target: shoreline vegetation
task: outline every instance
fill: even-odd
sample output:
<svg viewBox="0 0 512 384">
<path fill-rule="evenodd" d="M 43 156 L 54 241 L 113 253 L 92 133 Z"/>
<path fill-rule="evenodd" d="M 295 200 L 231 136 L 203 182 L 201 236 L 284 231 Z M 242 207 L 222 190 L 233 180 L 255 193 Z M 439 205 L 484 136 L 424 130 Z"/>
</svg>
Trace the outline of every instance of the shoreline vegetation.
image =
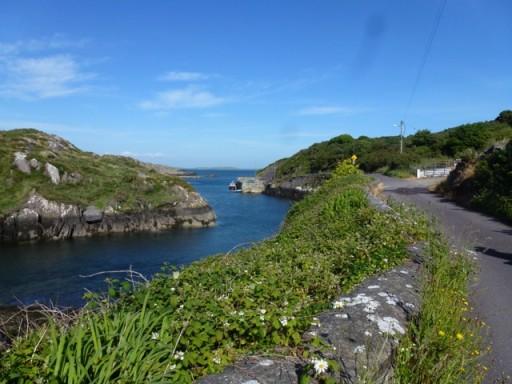
<svg viewBox="0 0 512 384">
<path fill-rule="evenodd" d="M 480 374 L 476 365 L 478 344 L 474 323 L 466 318 L 467 285 L 470 269 L 464 256 L 453 258 L 425 217 L 398 206 L 399 215 L 378 211 L 368 204 L 366 188 L 370 181 L 348 160 L 338 165 L 329 180 L 290 209 L 282 229 L 277 235 L 250 248 L 222 255 L 211 256 L 182 269 L 166 267 L 149 282 L 111 281 L 111 287 L 105 295 L 91 294 L 87 305 L 70 321 L 59 321 L 50 315 L 47 323 L 16 339 L 0 359 L 0 383 L 112 383 L 156 382 L 189 383 L 204 375 L 217 372 L 243 355 L 265 352 L 301 355 L 302 335 L 318 312 L 331 306 L 333 298 L 349 290 L 368 276 L 400 264 L 407 256 L 406 246 L 417 241 L 427 242 L 431 255 L 426 264 L 422 310 L 398 348 L 395 371 L 396 383 L 444 383 L 479 382 Z M 314 378 L 321 383 L 334 382 L 327 375 Z"/>
</svg>

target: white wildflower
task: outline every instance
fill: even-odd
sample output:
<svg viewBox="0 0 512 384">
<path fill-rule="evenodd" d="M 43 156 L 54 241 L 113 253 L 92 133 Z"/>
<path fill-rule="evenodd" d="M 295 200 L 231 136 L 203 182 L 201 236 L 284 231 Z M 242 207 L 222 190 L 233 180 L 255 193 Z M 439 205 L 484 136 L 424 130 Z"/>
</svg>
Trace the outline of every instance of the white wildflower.
<svg viewBox="0 0 512 384">
<path fill-rule="evenodd" d="M 265 319 L 264 315 L 260 315 L 260 319 L 263 323 L 265 320 Z"/>
<path fill-rule="evenodd" d="M 176 288 L 174 287 L 172 287 L 171 290 L 171 292 L 175 292 Z"/>
<path fill-rule="evenodd" d="M 266 314 L 267 310 L 266 312 L 266 309 L 260 309 L 260 313 L 263 315 Z"/>
<path fill-rule="evenodd" d="M 344 302 L 340 300 L 333 302 L 333 308 L 336 309 L 342 309 L 344 306 Z"/>
<path fill-rule="evenodd" d="M 326 360 L 322 359 L 313 359 L 313 364 L 316 374 L 320 374 L 325 373 L 328 369 L 328 363 Z"/>
<path fill-rule="evenodd" d="M 174 271 L 172 275 L 173 279 L 178 279 L 180 275 L 180 272 L 178 271 Z"/>
<path fill-rule="evenodd" d="M 173 364 L 169 366 L 169 370 L 173 371 L 174 370 L 176 369 L 176 364 Z"/>
<path fill-rule="evenodd" d="M 288 319 L 285 317 L 283 317 L 279 320 L 280 322 L 283 327 L 287 326 L 288 322 Z"/>
<path fill-rule="evenodd" d="M 366 349 L 364 345 L 358 345 L 360 346 L 356 346 L 353 351 L 355 354 L 364 353 Z"/>
<path fill-rule="evenodd" d="M 151 339 L 154 340 L 158 340 L 159 338 L 159 333 L 157 332 L 152 332 L 152 334 Z"/>
<path fill-rule="evenodd" d="M 174 359 L 177 360 L 182 360 L 180 361 L 184 360 L 184 352 L 180 351 L 177 351 L 174 355 Z"/>
<path fill-rule="evenodd" d="M 216 364 L 221 364 L 221 360 L 220 357 L 217 356 L 213 358 L 212 361 Z"/>
</svg>

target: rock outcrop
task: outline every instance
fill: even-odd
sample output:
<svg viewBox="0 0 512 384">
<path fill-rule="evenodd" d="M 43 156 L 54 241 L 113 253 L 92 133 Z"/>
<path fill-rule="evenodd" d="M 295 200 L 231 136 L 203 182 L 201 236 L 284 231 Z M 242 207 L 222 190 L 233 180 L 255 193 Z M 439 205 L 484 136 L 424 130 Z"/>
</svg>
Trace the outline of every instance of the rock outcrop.
<svg viewBox="0 0 512 384">
<path fill-rule="evenodd" d="M 180 227 L 185 228 L 195 228 L 215 225 L 216 218 L 214 212 L 202 197 L 195 192 L 190 192 L 181 187 L 177 186 L 186 197 L 178 203 L 172 203 L 152 208 L 145 208 L 135 212 L 119 212 L 110 206 L 102 210 L 93 206 L 83 208 L 77 205 L 56 202 L 48 200 L 34 192 L 22 207 L 10 214 L 0 218 L 0 242 L 14 242 L 36 240 L 55 240 L 89 236 L 100 234 L 146 231 L 156 232 Z"/>
<path fill-rule="evenodd" d="M 273 180 L 266 184 L 266 188 L 264 193 L 268 195 L 287 198 L 294 200 L 299 200 L 309 193 L 318 188 L 322 182 L 326 180 L 329 176 L 325 174 L 312 174 L 310 175 L 301 176 L 280 180 Z"/>
<path fill-rule="evenodd" d="M 266 186 L 265 182 L 261 179 L 257 177 L 240 177 L 236 180 L 241 183 L 241 191 L 244 193 L 252 193 L 259 194 L 264 192 L 266 187 Z"/>
<path fill-rule="evenodd" d="M 13 164 L 15 165 L 18 170 L 26 174 L 30 174 L 31 173 L 31 169 L 30 164 L 26 159 L 27 154 L 22 152 L 16 152 L 15 151 Z"/>
<path fill-rule="evenodd" d="M 60 182 L 60 173 L 57 167 L 56 167 L 50 163 L 46 162 L 48 163 L 45 163 L 45 175 L 48 176 L 53 184 L 59 184 Z"/>
<path fill-rule="evenodd" d="M 181 227 L 200 227 L 214 225 L 216 218 L 214 212 L 208 204 L 192 187 L 179 177 L 186 173 L 168 166 L 144 163 L 125 156 L 99 155 L 81 150 L 62 138 L 32 129 L 19 129 L 8 131 L 0 131 L 0 174 L 2 178 L 0 185 L 0 242 L 13 242 L 34 240 L 61 239 L 98 234 L 143 231 L 158 231 Z"/>
</svg>

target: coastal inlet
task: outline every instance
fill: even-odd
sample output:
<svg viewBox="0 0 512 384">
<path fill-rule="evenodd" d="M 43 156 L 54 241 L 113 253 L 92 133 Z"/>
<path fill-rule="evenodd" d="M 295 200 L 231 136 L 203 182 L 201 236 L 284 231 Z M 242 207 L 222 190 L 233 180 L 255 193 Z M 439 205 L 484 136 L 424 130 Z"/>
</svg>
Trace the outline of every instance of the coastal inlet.
<svg viewBox="0 0 512 384">
<path fill-rule="evenodd" d="M 230 193 L 227 188 L 230 182 L 240 176 L 254 177 L 255 171 L 229 171 L 209 170 L 197 171 L 198 177 L 186 179 L 208 202 L 217 215 L 217 226 L 201 229 L 182 229 L 153 233 L 144 232 L 90 237 L 79 237 L 67 240 L 21 244 L 0 243 L 0 304 L 32 303 L 36 301 L 47 303 L 51 301 L 55 304 L 77 306 L 83 303 L 82 297 L 86 289 L 97 290 L 105 288 L 104 280 L 108 275 L 86 278 L 79 277 L 103 271 L 133 269 L 147 276 L 159 271 L 162 264 L 183 265 L 213 254 L 227 252 L 237 246 L 247 246 L 273 235 L 277 232 L 290 206 L 290 201 L 261 194 Z M 109 276 L 124 279 L 124 275 L 114 275 Z"/>
</svg>

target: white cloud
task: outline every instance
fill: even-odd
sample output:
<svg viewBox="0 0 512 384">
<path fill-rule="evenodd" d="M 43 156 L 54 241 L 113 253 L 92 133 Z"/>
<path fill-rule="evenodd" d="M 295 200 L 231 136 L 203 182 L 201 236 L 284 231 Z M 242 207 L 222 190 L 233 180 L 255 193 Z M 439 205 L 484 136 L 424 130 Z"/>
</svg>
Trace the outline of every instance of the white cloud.
<svg viewBox="0 0 512 384">
<path fill-rule="evenodd" d="M 166 155 L 162 153 L 158 152 L 142 153 L 136 153 L 128 151 L 125 151 L 120 154 L 123 156 L 131 157 L 144 158 L 161 158 L 166 157 Z"/>
<path fill-rule="evenodd" d="M 205 80 L 209 78 L 210 76 L 206 74 L 197 72 L 184 72 L 170 71 L 161 76 L 158 80 L 167 81 L 181 81 L 188 82 Z"/>
<path fill-rule="evenodd" d="M 59 50 L 75 48 L 81 48 L 88 44 L 90 40 L 84 39 L 74 40 L 70 39 L 63 35 L 55 34 L 48 37 L 35 39 L 21 40 L 10 42 L 0 42 L 0 56 L 5 55 L 17 55 L 21 53 L 51 50 Z"/>
<path fill-rule="evenodd" d="M 163 111 L 167 110 L 189 108 L 204 108 L 211 107 L 225 103 L 225 99 L 215 95 L 210 92 L 191 87 L 186 88 L 170 90 L 158 93 L 154 99 L 142 101 L 138 104 L 141 109 Z"/>
<path fill-rule="evenodd" d="M 0 71 L 5 72 L 6 76 L 5 82 L 0 85 L 0 95 L 25 99 L 41 99 L 65 96 L 81 92 L 87 89 L 85 82 L 95 76 L 93 73 L 87 73 L 82 71 L 80 66 L 74 58 L 68 55 L 56 55 L 36 58 L 27 58 L 15 57 L 4 60 L 4 66 L 0 67 Z"/>
<path fill-rule="evenodd" d="M 328 105 L 321 106 L 313 106 L 304 108 L 297 112 L 300 115 L 322 115 L 343 114 L 350 114 L 354 112 L 354 109 L 348 107 Z"/>
</svg>

